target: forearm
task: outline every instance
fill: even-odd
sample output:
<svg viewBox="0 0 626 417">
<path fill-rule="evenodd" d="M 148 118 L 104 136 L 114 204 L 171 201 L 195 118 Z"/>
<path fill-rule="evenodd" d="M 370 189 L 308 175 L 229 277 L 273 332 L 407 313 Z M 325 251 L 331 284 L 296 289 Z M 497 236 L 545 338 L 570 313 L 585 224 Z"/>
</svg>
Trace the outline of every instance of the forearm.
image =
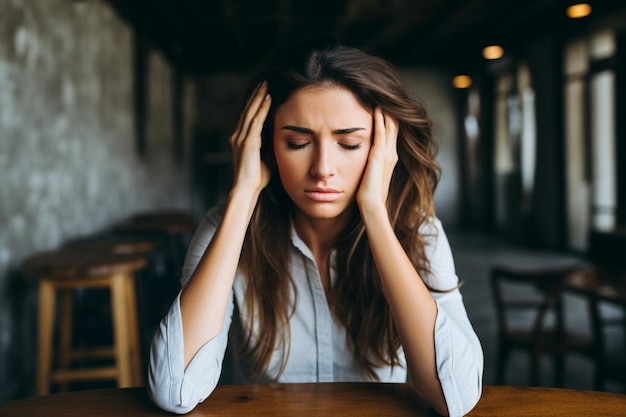
<svg viewBox="0 0 626 417">
<path fill-rule="evenodd" d="M 222 329 L 226 309 L 234 278 L 236 273 L 247 228 L 259 194 L 252 191 L 239 190 L 233 189 L 230 194 L 223 218 L 202 258 L 188 283 L 183 290 L 180 299 L 180 306 L 183 329 L 184 349 L 184 363 L 186 367 L 199 349 L 207 342 L 220 333 Z"/>
<path fill-rule="evenodd" d="M 383 206 L 371 208 L 361 208 L 361 213 L 366 229 L 371 250 L 380 276 L 382 288 L 389 305 L 401 338 L 409 369 L 417 390 L 440 414 L 447 414 L 447 408 L 437 373 L 435 350 L 434 332 L 437 315 L 437 306 L 429 291 L 416 271 L 397 238 L 389 221 L 387 212 Z"/>
<path fill-rule="evenodd" d="M 189 412 L 213 391 L 218 384 L 228 337 L 229 320 L 233 306 L 229 300 L 223 329 L 221 334 L 213 338 L 198 351 L 189 366 L 183 369 L 184 351 L 182 324 L 180 313 L 180 298 L 177 298 L 155 332 L 151 345 L 148 371 L 147 388 L 151 399 L 163 409 L 179 414 Z"/>
</svg>

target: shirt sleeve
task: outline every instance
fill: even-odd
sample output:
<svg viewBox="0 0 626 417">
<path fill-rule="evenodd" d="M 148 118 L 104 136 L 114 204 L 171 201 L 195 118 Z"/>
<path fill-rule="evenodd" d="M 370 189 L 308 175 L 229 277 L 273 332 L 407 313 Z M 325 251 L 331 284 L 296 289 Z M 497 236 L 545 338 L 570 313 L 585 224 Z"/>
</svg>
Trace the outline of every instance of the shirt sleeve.
<svg viewBox="0 0 626 417">
<path fill-rule="evenodd" d="M 432 224 L 433 230 L 428 233 L 426 255 L 430 261 L 430 274 L 423 278 L 427 285 L 435 291 L 431 291 L 437 305 L 438 311 L 435 326 L 435 345 L 437 370 L 450 416 L 463 416 L 474 407 L 480 398 L 482 390 L 483 360 L 483 351 L 479 340 L 470 322 L 465 309 L 461 293 L 458 288 L 459 280 L 455 270 L 451 249 L 440 221 L 436 218 Z"/>
<path fill-rule="evenodd" d="M 222 331 L 199 350 L 185 369 L 184 364 L 183 330 L 180 308 L 180 292 L 166 316 L 161 322 L 152 340 L 148 373 L 148 392 L 151 399 L 161 408 L 174 413 L 183 414 L 189 412 L 199 403 L 205 400 L 217 386 L 221 372 L 233 310 L 233 297 L 232 292 L 228 304 Z M 185 286 L 191 277 L 211 240 L 219 223 L 219 214 L 215 211 L 210 211 L 203 219 L 190 243 L 182 271 L 181 286 Z"/>
</svg>

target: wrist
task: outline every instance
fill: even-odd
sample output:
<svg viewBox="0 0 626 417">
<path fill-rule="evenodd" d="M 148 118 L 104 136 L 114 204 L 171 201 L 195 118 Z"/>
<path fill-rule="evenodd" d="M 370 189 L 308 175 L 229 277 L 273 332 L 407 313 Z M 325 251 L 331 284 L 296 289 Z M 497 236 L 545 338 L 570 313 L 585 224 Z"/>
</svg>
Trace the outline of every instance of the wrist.
<svg viewBox="0 0 626 417">
<path fill-rule="evenodd" d="M 229 206 L 236 207 L 239 211 L 243 208 L 247 208 L 248 214 L 250 218 L 256 206 L 261 190 L 253 187 L 235 186 L 231 190 L 228 196 L 227 205 Z"/>
<path fill-rule="evenodd" d="M 371 219 L 373 221 L 377 221 L 384 220 L 389 221 L 389 217 L 386 205 L 382 202 L 359 202 L 358 206 L 362 218 L 364 223 L 368 223 Z"/>
</svg>

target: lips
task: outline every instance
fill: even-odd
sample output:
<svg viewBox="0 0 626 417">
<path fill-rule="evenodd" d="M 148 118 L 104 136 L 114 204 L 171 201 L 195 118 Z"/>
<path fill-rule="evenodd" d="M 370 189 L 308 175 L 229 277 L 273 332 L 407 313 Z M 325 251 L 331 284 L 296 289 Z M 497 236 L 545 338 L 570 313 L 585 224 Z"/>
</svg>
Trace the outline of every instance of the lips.
<svg viewBox="0 0 626 417">
<path fill-rule="evenodd" d="M 304 190 L 306 196 L 315 201 L 324 202 L 329 202 L 337 200 L 342 195 L 342 191 L 331 188 L 322 188 L 317 187 Z"/>
</svg>

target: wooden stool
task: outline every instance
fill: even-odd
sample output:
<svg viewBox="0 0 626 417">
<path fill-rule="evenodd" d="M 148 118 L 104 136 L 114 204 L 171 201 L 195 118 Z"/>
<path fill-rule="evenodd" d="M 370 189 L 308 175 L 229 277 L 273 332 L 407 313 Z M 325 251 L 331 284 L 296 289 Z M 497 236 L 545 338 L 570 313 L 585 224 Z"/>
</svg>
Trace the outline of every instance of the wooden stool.
<svg viewBox="0 0 626 417">
<path fill-rule="evenodd" d="M 121 255 L 106 251 L 97 251 L 65 248 L 55 251 L 40 254 L 26 260 L 23 264 L 25 270 L 39 279 L 38 367 L 37 386 L 38 395 L 48 395 L 51 383 L 64 384 L 71 382 L 116 379 L 118 387 L 128 387 L 142 384 L 134 273 L 146 266 L 146 260 L 141 254 Z M 72 293 L 75 289 L 108 288 L 111 294 L 111 306 L 113 326 L 113 347 L 87 349 L 72 351 L 71 346 L 73 321 L 72 316 Z M 59 327 L 59 344 L 58 369 L 52 370 L 53 340 L 57 291 L 61 296 Z M 77 359 L 95 359 L 97 358 L 114 358 L 114 365 L 79 369 L 70 369 L 71 361 Z"/>
<path fill-rule="evenodd" d="M 183 235 L 193 233 L 197 227 L 197 223 L 190 215 L 183 211 L 164 211 L 160 212 L 150 212 L 140 213 L 114 226 L 113 231 L 121 233 L 129 233 L 164 232 L 173 235 Z"/>
<path fill-rule="evenodd" d="M 108 253 L 118 255 L 141 254 L 147 254 L 155 250 L 157 245 L 156 241 L 144 237 L 122 236 L 100 236 L 66 243 L 63 247 L 64 250 L 85 252 Z"/>
</svg>

